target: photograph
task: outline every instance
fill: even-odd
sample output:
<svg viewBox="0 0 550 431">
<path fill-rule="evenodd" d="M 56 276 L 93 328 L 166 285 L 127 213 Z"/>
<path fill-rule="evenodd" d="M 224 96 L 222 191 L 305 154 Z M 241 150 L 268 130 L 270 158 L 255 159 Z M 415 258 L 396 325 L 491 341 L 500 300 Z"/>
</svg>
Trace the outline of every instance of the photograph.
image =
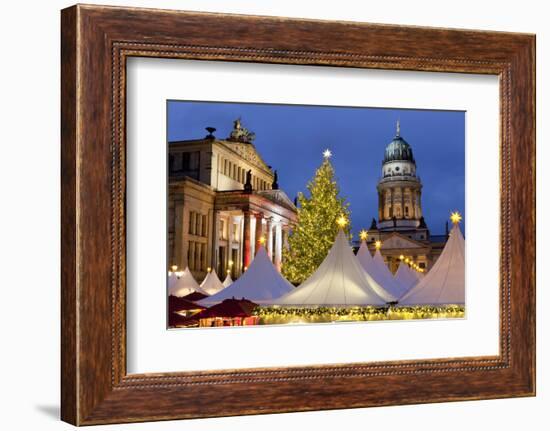
<svg viewBox="0 0 550 431">
<path fill-rule="evenodd" d="M 460 111 L 167 100 L 167 328 L 187 328 L 432 319 L 465 318 L 465 112 Z"/>
</svg>

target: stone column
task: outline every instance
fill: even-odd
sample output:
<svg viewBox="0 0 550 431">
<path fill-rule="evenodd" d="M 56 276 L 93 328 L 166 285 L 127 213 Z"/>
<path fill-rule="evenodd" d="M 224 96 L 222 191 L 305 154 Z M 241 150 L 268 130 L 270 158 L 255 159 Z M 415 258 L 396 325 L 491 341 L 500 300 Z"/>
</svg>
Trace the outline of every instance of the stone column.
<svg viewBox="0 0 550 431">
<path fill-rule="evenodd" d="M 213 220 L 212 226 L 211 243 L 211 249 L 210 265 L 217 273 L 220 268 L 218 268 L 219 246 L 219 235 L 220 215 L 219 211 L 215 210 L 214 209 L 212 218 Z"/>
<path fill-rule="evenodd" d="M 406 197 L 406 193 L 404 188 L 401 188 L 401 217 L 404 218 L 405 218 L 405 213 Z"/>
<path fill-rule="evenodd" d="M 383 193 L 384 192 L 380 191 L 378 193 L 378 220 L 381 221 L 384 219 L 384 198 Z"/>
<path fill-rule="evenodd" d="M 262 219 L 263 221 L 263 213 L 256 213 L 255 216 L 256 221 L 255 232 L 255 253 L 256 255 L 259 249 L 262 245 L 260 241 L 261 241 L 262 236 L 263 232 Z"/>
<path fill-rule="evenodd" d="M 413 217 L 416 219 L 418 219 L 417 212 L 418 214 L 417 195 L 417 190 L 413 189 L 411 192 L 411 198 L 413 206 Z"/>
<path fill-rule="evenodd" d="M 270 217 L 266 219 L 266 224 L 267 242 L 266 240 L 267 253 L 270 259 L 273 261 L 273 227 L 272 222 L 273 224 L 273 219 L 274 218 Z"/>
<path fill-rule="evenodd" d="M 188 264 L 187 257 L 188 235 L 185 229 L 185 223 L 188 223 L 184 209 L 183 201 L 177 200 L 174 203 L 174 234 L 172 248 L 173 255 L 172 256 L 172 262 L 169 262 L 169 265 L 177 265 L 180 270 L 184 270 Z"/>
<path fill-rule="evenodd" d="M 252 260 L 251 247 L 251 231 L 250 227 L 251 221 L 250 215 L 252 214 L 248 211 L 243 211 L 243 233 L 242 237 L 243 245 L 243 270 L 249 267 Z"/>
<path fill-rule="evenodd" d="M 234 228 L 233 221 L 233 217 L 230 213 L 227 220 L 228 225 L 227 228 L 228 237 L 227 238 L 227 244 L 226 261 L 225 263 L 226 269 L 232 269 L 230 262 L 232 259 L 232 253 L 233 235 L 234 237 L 233 228 Z"/>
<path fill-rule="evenodd" d="M 274 261 L 276 269 L 280 272 L 281 271 L 282 253 L 282 227 L 280 223 L 275 224 L 275 250 L 274 254 L 275 258 Z"/>
<path fill-rule="evenodd" d="M 234 244 L 236 247 L 236 258 L 234 262 L 232 270 L 235 278 L 239 276 L 242 259 L 242 218 L 239 214 L 238 216 L 234 216 L 235 224 L 235 229 L 236 239 L 234 240 Z"/>
</svg>

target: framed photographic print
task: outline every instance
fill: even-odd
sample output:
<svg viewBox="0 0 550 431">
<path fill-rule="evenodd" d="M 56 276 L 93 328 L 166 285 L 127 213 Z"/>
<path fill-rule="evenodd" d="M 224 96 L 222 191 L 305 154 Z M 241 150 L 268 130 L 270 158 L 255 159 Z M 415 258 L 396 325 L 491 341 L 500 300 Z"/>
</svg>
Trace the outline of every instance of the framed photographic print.
<svg viewBox="0 0 550 431">
<path fill-rule="evenodd" d="M 79 425 L 405 404 L 535 395 L 535 240 L 534 35 L 78 5 L 62 11 L 62 420 Z"/>
</svg>

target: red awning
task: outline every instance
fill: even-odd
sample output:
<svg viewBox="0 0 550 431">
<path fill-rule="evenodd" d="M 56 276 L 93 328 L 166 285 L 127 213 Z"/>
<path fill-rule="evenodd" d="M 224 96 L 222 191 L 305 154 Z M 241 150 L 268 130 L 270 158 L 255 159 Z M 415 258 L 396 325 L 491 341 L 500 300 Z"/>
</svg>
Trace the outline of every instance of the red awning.
<svg viewBox="0 0 550 431">
<path fill-rule="evenodd" d="M 206 308 L 203 306 L 195 303 L 189 300 L 171 295 L 170 295 L 168 299 L 168 310 L 169 314 L 170 314 L 182 311 L 195 310 L 203 310 Z"/>
</svg>

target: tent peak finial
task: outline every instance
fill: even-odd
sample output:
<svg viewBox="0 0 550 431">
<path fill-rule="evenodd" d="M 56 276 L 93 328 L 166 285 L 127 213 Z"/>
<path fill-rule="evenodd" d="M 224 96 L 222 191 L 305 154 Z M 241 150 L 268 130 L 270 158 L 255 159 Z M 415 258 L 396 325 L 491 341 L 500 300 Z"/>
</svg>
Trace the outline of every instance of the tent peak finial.
<svg viewBox="0 0 550 431">
<path fill-rule="evenodd" d="M 461 214 L 457 211 L 456 211 L 452 213 L 451 214 L 450 218 L 453 224 L 456 225 L 462 220 L 462 218 Z"/>
</svg>

